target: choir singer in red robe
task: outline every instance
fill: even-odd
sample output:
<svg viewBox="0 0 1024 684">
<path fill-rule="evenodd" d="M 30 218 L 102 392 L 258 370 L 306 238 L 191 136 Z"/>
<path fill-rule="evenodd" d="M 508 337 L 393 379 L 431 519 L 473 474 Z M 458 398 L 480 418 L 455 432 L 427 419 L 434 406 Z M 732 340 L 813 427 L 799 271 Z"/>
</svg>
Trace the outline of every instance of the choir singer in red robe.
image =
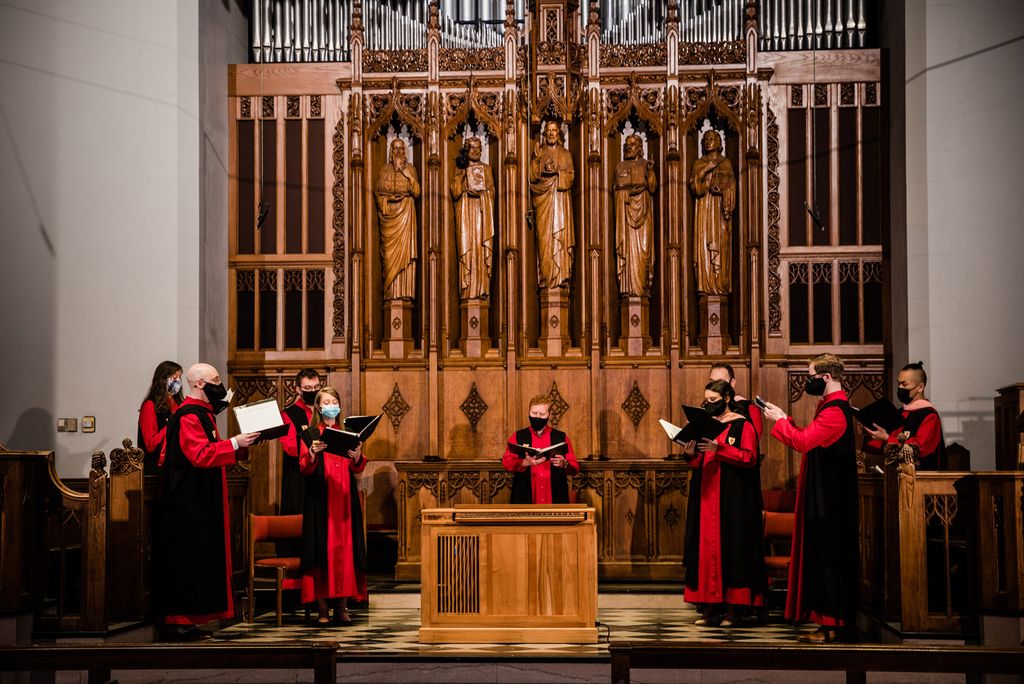
<svg viewBox="0 0 1024 684">
<path fill-rule="evenodd" d="M 347 611 L 348 598 L 360 601 L 367 599 L 362 513 L 356 478 L 367 466 L 360 446 L 344 454 L 331 453 L 323 440 L 315 439 L 308 447 L 300 441 L 299 465 L 305 480 L 301 566 L 303 570 L 301 597 L 303 603 L 318 602 L 318 625 L 329 624 L 328 601 L 335 602 L 335 624 L 351 625 L 352 621 Z M 340 396 L 333 388 L 325 387 L 318 392 L 314 401 L 311 427 L 317 429 L 321 435 L 326 427 L 337 427 L 340 410 Z"/>
<path fill-rule="evenodd" d="M 167 638 L 174 640 L 195 640 L 205 637 L 196 625 L 235 616 L 231 582 L 230 532 L 226 467 L 235 463 L 239 454 L 258 438 L 259 433 L 244 433 L 227 440 L 219 438 L 215 416 L 227 406 L 226 391 L 216 368 L 199 362 L 188 369 L 187 377 L 191 392 L 169 421 L 166 430 L 164 465 L 165 471 L 163 499 L 164 513 L 161 540 L 161 602 Z"/>
<path fill-rule="evenodd" d="M 770 434 L 787 446 L 803 453 L 799 475 L 785 616 L 787 620 L 815 622 L 820 626 L 816 632 L 799 637 L 803 641 L 828 642 L 835 640 L 840 632 L 854 629 L 859 590 L 858 505 L 858 487 L 855 438 L 851 407 L 841 384 L 844 370 L 842 359 L 830 353 L 814 357 L 808 367 L 807 394 L 822 397 L 817 406 L 813 420 L 806 428 L 801 428 L 777 406 L 768 403 L 764 416 L 775 423 Z"/>
<path fill-rule="evenodd" d="M 508 438 L 509 445 L 527 445 L 540 449 L 564 443 L 566 447 L 554 451 L 552 457 L 526 455 L 521 457 L 508 447 L 502 459 L 504 467 L 513 474 L 513 480 L 510 504 L 569 504 L 569 477 L 579 471 L 579 466 L 570 441 L 565 433 L 549 426 L 551 399 L 546 395 L 537 395 L 530 400 L 529 411 L 530 426 L 519 430 Z"/>
<path fill-rule="evenodd" d="M 152 382 L 144 400 L 139 409 L 137 445 L 144 453 L 144 474 L 155 475 L 160 473 L 158 466 L 163 465 L 162 456 L 167 425 L 170 418 L 184 399 L 181 382 L 183 369 L 180 365 L 172 361 L 163 361 L 154 370 Z"/>
<path fill-rule="evenodd" d="M 940 417 L 933 404 L 924 397 L 927 378 L 922 362 L 906 364 L 898 375 L 897 399 L 902 405 L 903 424 L 891 434 L 877 424 L 864 429 L 872 438 L 864 444 L 864 451 L 877 454 L 881 453 L 886 444 L 896 444 L 902 432 L 910 432 L 907 444 L 915 444 L 920 448 L 918 470 L 947 470 L 945 445 Z"/>
<path fill-rule="evenodd" d="M 735 391 L 727 380 L 713 380 L 706 385 L 703 405 L 706 412 L 722 423 L 721 432 L 714 440 L 706 439 L 700 445 L 692 441 L 683 446 L 683 452 L 694 469 L 690 484 L 684 549 L 685 567 L 685 601 L 704 607 L 696 624 L 732 627 L 737 621 L 736 608 L 762 606 L 767 582 L 764 560 L 762 526 L 763 511 L 756 432 L 751 422 L 737 412 Z"/>
</svg>

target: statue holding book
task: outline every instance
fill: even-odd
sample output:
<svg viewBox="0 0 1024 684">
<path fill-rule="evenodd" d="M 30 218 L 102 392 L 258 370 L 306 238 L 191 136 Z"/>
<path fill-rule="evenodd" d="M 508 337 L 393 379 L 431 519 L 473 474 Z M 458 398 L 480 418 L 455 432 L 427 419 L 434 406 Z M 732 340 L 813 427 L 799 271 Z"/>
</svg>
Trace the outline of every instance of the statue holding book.
<svg viewBox="0 0 1024 684">
<path fill-rule="evenodd" d="M 494 184 L 492 172 L 489 166 L 481 161 L 483 145 L 480 137 L 467 137 L 463 144 L 450 185 L 450 189 L 455 205 L 455 224 L 459 266 L 459 292 L 461 300 L 484 299 L 488 297 L 492 271 L 492 248 L 494 236 Z"/>
</svg>

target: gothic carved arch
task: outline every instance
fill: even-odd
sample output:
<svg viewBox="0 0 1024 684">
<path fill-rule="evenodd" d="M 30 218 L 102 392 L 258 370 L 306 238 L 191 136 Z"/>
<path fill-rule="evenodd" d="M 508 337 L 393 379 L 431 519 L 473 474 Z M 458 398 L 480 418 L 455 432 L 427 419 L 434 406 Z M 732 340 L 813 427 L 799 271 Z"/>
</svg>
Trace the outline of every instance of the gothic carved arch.
<svg viewBox="0 0 1024 684">
<path fill-rule="evenodd" d="M 392 83 L 392 91 L 388 93 L 371 93 L 366 96 L 366 116 L 370 137 L 375 140 L 380 137 L 382 128 L 391 121 L 394 116 L 400 123 L 407 124 L 417 139 L 423 140 L 425 136 L 424 116 L 426 109 L 426 99 L 423 93 L 403 93 L 399 90 L 397 78 L 393 78 Z"/>
<path fill-rule="evenodd" d="M 697 129 L 705 117 L 713 111 L 724 121 L 731 131 L 739 135 L 743 135 L 744 127 L 741 117 L 744 96 L 740 85 L 721 85 L 717 83 L 715 71 L 711 71 L 706 86 L 686 89 L 684 103 L 686 114 L 683 124 L 683 130 L 690 133 Z"/>
<path fill-rule="evenodd" d="M 485 124 L 493 134 L 498 134 L 501 130 L 501 126 L 503 103 L 503 92 L 495 90 L 482 91 L 476 86 L 475 79 L 471 79 L 468 92 L 453 92 L 445 95 L 445 119 L 443 133 L 445 138 L 452 136 L 458 127 L 469 119 L 471 113 L 476 116 L 477 120 Z"/>
<path fill-rule="evenodd" d="M 635 74 L 630 73 L 627 88 L 610 89 L 605 93 L 606 107 L 606 118 L 604 126 L 605 136 L 611 136 L 634 111 L 637 117 L 648 124 L 654 132 L 661 135 L 664 128 L 663 115 L 665 108 L 665 92 L 663 88 L 641 88 L 636 81 Z"/>
</svg>

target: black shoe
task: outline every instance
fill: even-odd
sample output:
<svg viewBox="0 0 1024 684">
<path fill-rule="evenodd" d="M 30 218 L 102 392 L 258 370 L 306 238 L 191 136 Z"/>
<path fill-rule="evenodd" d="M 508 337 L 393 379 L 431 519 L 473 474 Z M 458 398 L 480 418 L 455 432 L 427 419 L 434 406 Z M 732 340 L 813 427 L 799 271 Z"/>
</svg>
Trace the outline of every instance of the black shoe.
<svg viewBox="0 0 1024 684">
<path fill-rule="evenodd" d="M 202 631 L 194 625 L 169 625 L 164 628 L 163 640 L 171 642 L 193 642 L 211 639 L 212 635 Z"/>
</svg>

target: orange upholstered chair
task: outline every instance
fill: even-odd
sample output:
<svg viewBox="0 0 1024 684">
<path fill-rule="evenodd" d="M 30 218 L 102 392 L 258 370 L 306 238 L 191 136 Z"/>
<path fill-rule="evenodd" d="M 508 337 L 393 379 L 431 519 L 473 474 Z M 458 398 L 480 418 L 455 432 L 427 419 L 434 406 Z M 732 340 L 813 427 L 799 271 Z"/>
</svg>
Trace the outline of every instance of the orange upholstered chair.
<svg viewBox="0 0 1024 684">
<path fill-rule="evenodd" d="M 301 580 L 300 557 L 268 557 L 256 559 L 255 548 L 257 543 L 301 539 L 302 535 L 302 515 L 266 516 L 249 514 L 249 543 L 248 547 L 249 563 L 248 590 L 249 622 L 254 621 L 255 606 L 254 599 L 254 581 L 257 570 L 273 570 L 276 582 L 276 614 L 278 627 L 282 626 L 282 591 L 301 589 Z"/>
</svg>

